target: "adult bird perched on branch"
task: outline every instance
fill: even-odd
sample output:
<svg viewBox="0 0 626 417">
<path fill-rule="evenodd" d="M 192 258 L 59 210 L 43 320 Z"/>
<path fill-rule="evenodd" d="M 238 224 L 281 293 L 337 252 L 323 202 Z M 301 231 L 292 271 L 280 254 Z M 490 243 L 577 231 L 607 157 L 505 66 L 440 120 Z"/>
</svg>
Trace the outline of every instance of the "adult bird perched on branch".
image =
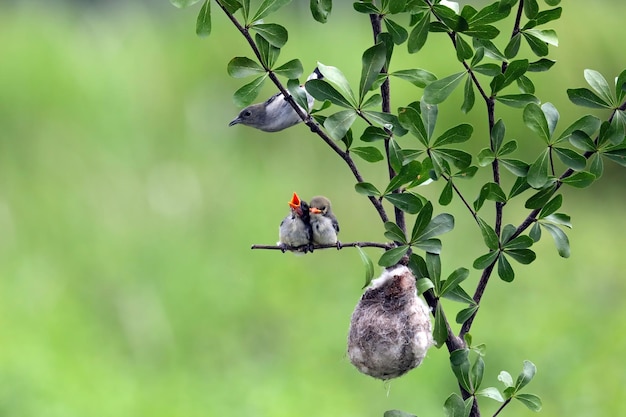
<svg viewBox="0 0 626 417">
<path fill-rule="evenodd" d="M 338 249 L 342 247 L 337 238 L 339 230 L 339 225 L 337 220 L 332 211 L 329 199 L 323 196 L 316 196 L 311 199 L 310 204 L 310 221 L 312 232 L 312 240 L 314 244 L 336 244 Z"/>
<path fill-rule="evenodd" d="M 298 197 L 294 191 L 292 198 L 289 202 L 290 210 L 290 214 L 281 221 L 279 228 L 279 241 L 276 245 L 281 246 L 283 253 L 287 247 L 301 247 L 301 251 L 305 253 L 310 250 L 311 251 L 310 245 L 312 233 L 311 231 L 309 205 Z"/>
<path fill-rule="evenodd" d="M 229 123 L 229 126 L 240 124 L 268 132 L 274 132 L 284 130 L 303 121 L 281 92 L 279 92 L 264 102 L 253 104 L 243 109 L 236 118 Z M 314 98 L 306 92 L 303 84 L 299 88 L 303 89 L 306 94 L 308 106 L 307 110 L 300 108 L 305 114 L 312 110 L 314 102 Z M 307 80 L 324 78 L 317 68 L 307 79 Z"/>
</svg>

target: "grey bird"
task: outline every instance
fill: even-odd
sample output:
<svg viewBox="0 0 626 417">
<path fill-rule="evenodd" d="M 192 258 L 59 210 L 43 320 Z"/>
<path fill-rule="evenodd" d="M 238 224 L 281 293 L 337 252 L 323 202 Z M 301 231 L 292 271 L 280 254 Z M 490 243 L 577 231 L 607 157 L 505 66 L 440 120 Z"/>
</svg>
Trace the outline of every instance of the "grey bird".
<svg viewBox="0 0 626 417">
<path fill-rule="evenodd" d="M 302 122 L 301 118 L 285 98 L 283 94 L 279 92 L 264 102 L 253 104 L 243 109 L 236 118 L 229 123 L 229 126 L 240 124 L 268 132 L 277 132 Z M 313 109 L 314 99 L 311 95 L 307 93 L 303 85 L 299 86 L 306 93 L 308 106 L 307 110 L 300 108 L 305 114 L 309 112 Z M 322 75 L 317 68 L 307 79 L 321 79 Z"/>
<path fill-rule="evenodd" d="M 332 211 L 329 199 L 323 196 L 316 196 L 311 199 L 310 204 L 310 221 L 312 232 L 312 240 L 314 244 L 322 244 L 320 245 L 335 244 L 339 250 L 341 245 L 337 238 L 337 235 L 340 229 L 338 222 Z"/>
<path fill-rule="evenodd" d="M 280 246 L 283 253 L 290 248 L 294 248 L 298 247 L 298 251 L 305 252 L 312 251 L 310 244 L 312 234 L 311 231 L 309 207 L 307 203 L 299 198 L 297 194 L 294 192 L 291 200 L 289 201 L 290 211 L 289 215 L 282 220 L 279 227 L 279 240 L 276 245 Z"/>
</svg>

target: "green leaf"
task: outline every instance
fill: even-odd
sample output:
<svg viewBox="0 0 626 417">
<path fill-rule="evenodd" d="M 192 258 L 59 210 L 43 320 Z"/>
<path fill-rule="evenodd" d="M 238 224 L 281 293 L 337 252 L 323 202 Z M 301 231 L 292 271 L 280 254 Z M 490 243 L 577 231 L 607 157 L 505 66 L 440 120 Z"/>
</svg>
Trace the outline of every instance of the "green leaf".
<svg viewBox="0 0 626 417">
<path fill-rule="evenodd" d="M 484 369 L 485 365 L 483 358 L 480 356 L 478 356 L 475 361 L 471 368 L 470 377 L 472 383 L 473 391 L 477 390 L 480 386 L 482 382 L 484 373 Z"/>
<path fill-rule="evenodd" d="M 497 235 L 492 227 L 486 222 L 482 218 L 478 217 L 477 219 L 481 232 L 484 241 L 487 247 L 492 250 L 497 250 L 499 247 L 499 240 Z"/>
<path fill-rule="evenodd" d="M 458 312 L 455 318 L 456 323 L 461 324 L 465 323 L 469 318 L 473 316 L 478 309 L 478 305 L 471 305 L 471 306 L 461 310 Z"/>
<path fill-rule="evenodd" d="M 532 34 L 528 33 L 528 31 L 521 31 L 524 38 L 528 44 L 535 55 L 542 57 L 548 55 L 549 49 L 547 43 Z"/>
<path fill-rule="evenodd" d="M 372 122 L 380 125 L 390 130 L 397 136 L 402 136 L 408 132 L 402 128 L 399 122 L 397 116 L 389 113 L 380 112 L 368 110 L 363 110 L 362 113 Z"/>
<path fill-rule="evenodd" d="M 295 79 L 299 77 L 303 72 L 303 68 L 301 62 L 297 59 L 289 61 L 273 70 L 277 75 L 283 76 L 289 79 Z M 308 109 L 308 106 L 304 107 Z"/>
<path fill-rule="evenodd" d="M 570 149 L 557 147 L 552 148 L 559 158 L 565 165 L 574 170 L 579 171 L 584 169 L 586 165 L 586 159 L 581 155 L 574 151 Z"/>
<path fill-rule="evenodd" d="M 464 100 L 462 104 L 461 109 L 463 113 L 467 113 L 473 108 L 475 101 L 475 96 L 473 84 L 473 80 L 469 76 L 466 80 L 464 88 Z"/>
<path fill-rule="evenodd" d="M 441 260 L 439 255 L 435 254 L 427 253 L 425 257 L 425 262 L 427 270 L 428 276 L 435 285 L 437 294 L 441 286 Z"/>
<path fill-rule="evenodd" d="M 539 30 L 535 29 L 525 29 L 523 32 L 525 36 L 529 35 L 540 40 L 541 41 L 554 46 L 558 46 L 558 38 L 556 33 L 554 30 L 550 29 Z"/>
<path fill-rule="evenodd" d="M 564 226 L 570 228 L 572 227 L 571 220 L 570 216 L 567 215 L 562 213 L 556 213 L 545 217 L 547 218 L 544 219 L 553 223 Z"/>
<path fill-rule="evenodd" d="M 441 253 L 442 245 L 440 239 L 430 238 L 432 239 L 421 240 L 413 244 L 413 246 L 426 252 L 430 254 L 434 254 L 438 255 Z"/>
<path fill-rule="evenodd" d="M 445 206 L 449 204 L 452 201 L 453 195 L 452 181 L 447 181 L 441 193 L 438 201 L 440 205 Z"/>
<path fill-rule="evenodd" d="M 384 224 L 385 231 L 384 236 L 391 240 L 405 244 L 407 243 L 406 237 L 401 229 L 394 222 L 389 221 Z"/>
<path fill-rule="evenodd" d="M 357 12 L 367 14 L 381 14 L 381 10 L 378 9 L 375 5 L 371 3 L 359 2 L 353 2 L 353 7 Z"/>
<path fill-rule="evenodd" d="M 389 410 L 385 412 L 383 417 L 417 417 L 414 415 L 403 411 L 397 410 Z"/>
<path fill-rule="evenodd" d="M 511 7 L 502 7 L 500 2 L 495 2 L 480 10 L 470 18 L 468 20 L 468 24 L 471 26 L 488 24 L 497 22 L 507 17 L 510 13 Z"/>
<path fill-rule="evenodd" d="M 626 95 L 626 70 L 623 70 L 617 78 L 615 84 L 615 94 L 617 98 L 617 101 L 621 103 Z"/>
<path fill-rule="evenodd" d="M 430 289 L 434 288 L 434 285 L 430 279 L 426 278 L 421 278 L 417 279 L 416 284 L 418 294 L 423 294 Z"/>
<path fill-rule="evenodd" d="M 420 198 L 410 193 L 392 193 L 384 196 L 384 198 L 393 204 L 393 205 L 401 210 L 410 214 L 416 214 L 424 206 Z"/>
<path fill-rule="evenodd" d="M 414 85 L 420 88 L 424 88 L 429 84 L 437 79 L 435 75 L 425 70 L 421 69 L 409 69 L 405 70 L 401 70 L 390 73 L 389 75 L 402 79 L 409 82 Z"/>
<path fill-rule="evenodd" d="M 588 89 L 584 88 L 578 88 L 576 89 L 568 89 L 567 91 L 568 97 L 574 104 L 585 107 L 594 108 L 611 108 L 611 106 L 601 98 L 594 93 Z"/>
<path fill-rule="evenodd" d="M 202 6 L 199 13 L 197 17 L 196 26 L 196 34 L 199 36 L 206 36 L 210 35 L 212 27 L 211 22 L 211 17 L 210 0 L 206 0 Z"/>
<path fill-rule="evenodd" d="M 389 163 L 395 172 L 401 171 L 403 164 L 401 149 L 397 143 L 393 138 L 388 141 L 389 159 Z M 393 189 L 389 190 L 390 191 L 398 187 L 394 187 Z"/>
<path fill-rule="evenodd" d="M 433 82 L 428 85 L 424 90 L 423 100 L 431 104 L 438 104 L 444 101 L 454 90 L 459 84 L 465 76 L 467 72 L 459 72 Z"/>
<path fill-rule="evenodd" d="M 509 262 L 504 255 L 499 257 L 497 267 L 498 275 L 503 281 L 508 282 L 512 282 L 515 276 L 514 271 L 512 267 Z"/>
<path fill-rule="evenodd" d="M 466 304 L 475 305 L 473 298 L 461 287 L 457 286 L 444 295 L 444 298 L 457 302 Z"/>
<path fill-rule="evenodd" d="M 603 152 L 603 155 L 622 166 L 626 166 L 626 149 L 624 149 L 616 148 L 605 152 Z"/>
<path fill-rule="evenodd" d="M 454 217 L 447 213 L 442 213 L 432 218 L 425 228 L 418 235 L 416 239 L 412 239 L 412 241 L 421 241 L 429 239 L 433 237 L 441 235 L 446 233 L 450 231 L 454 228 Z"/>
<path fill-rule="evenodd" d="M 398 118 L 401 125 L 406 129 L 414 136 L 426 147 L 428 147 L 428 136 L 420 115 L 417 110 L 412 107 L 401 107 L 398 111 Z"/>
<path fill-rule="evenodd" d="M 470 139 L 471 135 L 473 131 L 473 127 L 468 124 L 460 124 L 449 129 L 437 138 L 432 145 L 433 148 L 456 143 L 462 143 Z"/>
<path fill-rule="evenodd" d="M 431 157 L 436 156 L 443 158 L 450 163 L 453 163 L 457 168 L 461 169 L 465 169 L 469 167 L 471 163 L 471 154 L 460 150 L 455 149 L 441 148 L 431 149 Z"/>
<path fill-rule="evenodd" d="M 258 34 L 255 34 L 255 41 L 257 45 L 261 59 L 262 63 L 268 68 L 273 68 L 274 65 L 280 53 L 280 49 L 272 45 L 264 38 Z"/>
<path fill-rule="evenodd" d="M 473 51 L 471 46 L 457 33 L 456 40 L 456 46 L 457 58 L 461 63 L 465 60 L 470 59 L 473 55 Z"/>
<path fill-rule="evenodd" d="M 543 58 L 539 59 L 539 60 L 529 63 L 528 72 L 543 72 L 549 70 L 556 62 L 556 61 Z"/>
<path fill-rule="evenodd" d="M 510 250 L 506 250 L 506 252 L 504 252 L 518 262 L 525 265 L 533 262 L 536 258 L 535 252 L 529 249 L 514 249 Z M 529 240 L 533 240 L 530 237 Z"/>
<path fill-rule="evenodd" d="M 560 116 L 558 111 L 552 103 L 546 102 L 541 107 L 542 112 L 544 113 L 548 128 L 549 138 L 552 138 L 553 135 Z"/>
<path fill-rule="evenodd" d="M 505 386 L 506 387 L 512 387 L 514 386 L 512 376 L 506 371 L 501 371 L 498 376 L 497 379 L 502 382 Z"/>
<path fill-rule="evenodd" d="M 342 96 L 346 98 L 353 108 L 357 108 L 357 102 L 353 92 L 349 85 L 348 81 L 342 72 L 338 68 L 330 66 L 327 66 L 318 62 L 318 68 L 326 80 L 335 85 Z"/>
<path fill-rule="evenodd" d="M 506 250 L 525 249 L 531 247 L 534 242 L 529 236 L 521 235 L 509 240 L 502 240 L 506 243 L 504 243 L 503 248 Z M 513 233 L 515 232 L 515 228 L 513 227 L 511 232 Z"/>
<path fill-rule="evenodd" d="M 535 222 L 532 227 L 529 233 L 529 237 L 535 242 L 538 242 L 541 238 L 541 229 L 539 223 Z"/>
<path fill-rule="evenodd" d="M 478 196 L 474 203 L 474 208 L 477 212 L 481 208 L 485 200 L 500 202 L 506 202 L 506 196 L 499 185 L 495 183 L 487 183 L 482 186 Z"/>
<path fill-rule="evenodd" d="M 516 140 L 513 140 L 506 142 L 498 152 L 498 156 L 503 156 L 512 153 L 516 150 L 517 150 L 517 142 Z"/>
<path fill-rule="evenodd" d="M 516 391 L 520 390 L 530 382 L 534 377 L 536 373 L 536 367 L 531 361 L 525 360 L 523 362 L 523 371 L 519 374 L 515 384 Z"/>
<path fill-rule="evenodd" d="M 368 162 L 376 162 L 380 161 L 384 159 L 384 157 L 379 149 L 375 147 L 355 147 L 350 149 L 351 152 L 357 155 L 363 159 Z"/>
<path fill-rule="evenodd" d="M 493 151 L 488 148 L 486 148 L 481 150 L 477 156 L 477 160 L 479 165 L 482 167 L 484 167 L 491 164 L 495 159 L 495 155 Z"/>
<path fill-rule="evenodd" d="M 529 165 L 522 161 L 514 159 L 502 158 L 504 159 L 499 159 L 500 164 L 509 171 L 518 177 L 524 177 L 528 175 Z M 509 196 L 510 199 L 513 196 Z"/>
<path fill-rule="evenodd" d="M 501 103 L 508 106 L 516 108 L 522 108 L 530 103 L 537 104 L 540 102 L 538 98 L 531 94 L 522 93 L 524 94 L 518 94 L 502 95 L 496 96 L 496 100 Z"/>
<path fill-rule="evenodd" d="M 264 0 L 255 14 L 251 21 L 255 22 L 269 15 L 290 2 L 292 0 Z"/>
<path fill-rule="evenodd" d="M 403 244 L 402 246 L 388 250 L 381 257 L 378 262 L 378 265 L 384 267 L 388 267 L 396 265 L 409 250 L 409 246 Z"/>
<path fill-rule="evenodd" d="M 528 408 L 532 411 L 537 412 L 541 411 L 542 407 L 542 403 L 540 397 L 533 394 L 520 393 L 522 394 L 516 394 L 514 398 L 518 400 L 522 403 Z"/>
<path fill-rule="evenodd" d="M 386 50 L 385 46 L 381 41 L 365 51 L 362 57 L 362 69 L 359 87 L 359 104 L 362 103 L 366 93 L 368 92 L 385 64 L 386 58 Z"/>
<path fill-rule="evenodd" d="M 538 219 L 542 219 L 554 213 L 561 207 L 563 199 L 561 193 L 550 200 L 541 210 L 538 216 Z"/>
<path fill-rule="evenodd" d="M 535 194 L 528 199 L 525 204 L 525 207 L 529 209 L 540 209 L 549 201 L 553 194 L 556 189 L 556 185 L 552 185 L 544 188 L 540 190 Z"/>
<path fill-rule="evenodd" d="M 497 153 L 499 151 L 503 141 L 506 129 L 504 123 L 502 119 L 498 119 L 498 121 L 494 125 L 491 131 L 490 136 L 490 141 L 492 149 Z"/>
<path fill-rule="evenodd" d="M 416 242 L 432 219 L 433 207 L 431 202 L 429 200 L 420 211 L 416 219 L 412 230 L 411 239 L 411 243 Z"/>
<path fill-rule="evenodd" d="M 549 156 L 549 148 L 546 148 L 533 163 L 530 167 L 528 171 L 527 180 L 529 185 L 534 188 L 540 188 L 544 186 L 547 182 L 548 178 Z"/>
<path fill-rule="evenodd" d="M 588 69 L 584 69 L 584 78 L 592 88 L 604 102 L 609 104 L 615 106 L 611 91 L 607 81 L 600 73 L 594 70 Z"/>
<path fill-rule="evenodd" d="M 264 74 L 251 82 L 243 86 L 236 91 L 233 96 L 235 104 L 240 107 L 245 107 L 252 103 L 258 95 L 267 77 L 267 74 Z"/>
<path fill-rule="evenodd" d="M 570 255 L 570 249 L 569 240 L 566 234 L 557 226 L 552 224 L 546 223 L 541 223 L 541 226 L 545 228 L 552 236 L 555 242 L 559 255 L 564 258 L 568 258 Z"/>
<path fill-rule="evenodd" d="M 443 296 L 450 291 L 455 288 L 469 276 L 469 270 L 465 268 L 459 268 L 452 272 L 448 277 L 443 283 L 440 291 L 439 296 Z"/>
<path fill-rule="evenodd" d="M 500 251 L 492 251 L 488 253 L 481 256 L 474 260 L 473 265 L 474 268 L 480 270 L 486 269 L 488 267 L 493 264 L 500 255 Z"/>
<path fill-rule="evenodd" d="M 199 2 L 201 0 L 170 0 L 171 4 L 178 8 L 185 8 L 195 4 Z"/>
<path fill-rule="evenodd" d="M 534 103 L 530 103 L 524 108 L 523 115 L 524 124 L 543 139 L 546 143 L 546 144 L 550 143 L 551 134 L 546 117 L 540 106 Z"/>
<path fill-rule="evenodd" d="M 443 345 L 447 339 L 448 334 L 447 331 L 446 323 L 442 308 L 440 303 L 438 303 L 435 310 L 435 320 L 433 334 L 433 338 L 435 341 L 437 348 Z"/>
<path fill-rule="evenodd" d="M 248 18 L 250 13 L 250 0 L 242 0 L 238 7 L 242 7 L 242 12 L 244 19 L 245 22 L 249 22 Z M 223 5 L 227 5 L 229 3 L 239 3 L 238 1 L 230 0 L 219 0 L 219 3 Z M 230 7 L 234 9 L 234 10 L 230 12 L 233 13 L 239 8 L 235 8 L 237 4 L 232 4 L 231 6 L 227 6 L 227 10 Z"/>
<path fill-rule="evenodd" d="M 583 188 L 587 187 L 593 183 L 596 179 L 594 175 L 589 172 L 581 171 L 582 172 L 577 172 L 570 176 L 561 180 L 562 183 L 578 188 Z"/>
<path fill-rule="evenodd" d="M 389 12 L 389 13 L 394 14 L 395 14 L 403 12 L 406 6 L 406 1 L 402 0 L 388 0 Z"/>
<path fill-rule="evenodd" d="M 331 137 L 336 140 L 341 140 L 348 130 L 352 125 L 356 119 L 357 115 L 354 110 L 344 110 L 333 114 L 326 119 L 324 123 L 324 127 L 328 132 Z"/>
<path fill-rule="evenodd" d="M 592 136 L 594 134 L 600 129 L 601 123 L 600 119 L 592 115 L 585 115 L 573 123 L 567 128 L 566 128 L 555 142 L 559 142 L 570 138 L 571 135 L 584 133 L 588 136 Z M 594 146 L 589 150 L 594 150 L 597 148 Z"/>
<path fill-rule="evenodd" d="M 358 246 L 356 246 L 360 256 L 365 268 L 365 283 L 363 287 L 364 288 L 368 286 L 372 280 L 374 275 L 374 268 L 373 263 L 369 256 Z"/>
<path fill-rule="evenodd" d="M 326 23 L 331 13 L 332 9 L 332 0 L 310 0 L 310 8 L 313 18 L 317 21 L 321 23 Z"/>
<path fill-rule="evenodd" d="M 516 196 L 529 189 L 530 185 L 527 182 L 526 177 L 525 175 L 517 178 L 510 192 L 509 193 L 509 197 L 507 198 L 511 199 Z"/>
<path fill-rule="evenodd" d="M 472 398 L 470 398 L 464 402 L 461 397 L 457 394 L 453 392 L 446 400 L 444 404 L 444 417 L 468 417 L 471 410 L 471 406 Z"/>
<path fill-rule="evenodd" d="M 385 16 L 384 22 L 388 32 L 391 34 L 392 38 L 394 44 L 399 45 L 406 41 L 408 38 L 408 33 L 406 29 L 399 24 Z"/>
<path fill-rule="evenodd" d="M 234 78 L 244 78 L 253 75 L 257 75 L 265 73 L 265 71 L 261 65 L 249 58 L 245 57 L 235 57 L 228 63 L 227 67 L 227 71 L 230 76 Z"/>
<path fill-rule="evenodd" d="M 491 63 L 484 63 L 486 64 L 481 64 L 474 67 L 473 70 L 476 72 L 487 76 L 494 77 L 498 75 L 501 75 L 501 67 L 498 65 Z"/>
<path fill-rule="evenodd" d="M 427 137 L 429 141 L 432 137 L 435 128 L 438 115 L 438 106 L 427 102 L 423 100 L 419 103 L 421 116 L 427 133 Z"/>
<path fill-rule="evenodd" d="M 498 402 L 502 403 L 506 400 L 504 398 L 498 389 L 494 387 L 488 387 L 476 392 L 477 397 L 478 396 L 482 396 L 488 398 L 489 398 Z"/>
<path fill-rule="evenodd" d="M 515 57 L 518 53 L 521 43 L 521 37 L 522 37 L 521 33 L 517 33 L 512 37 L 511 38 L 505 48 L 504 53 L 504 54 L 507 59 L 511 59 Z"/>
<path fill-rule="evenodd" d="M 516 80 L 518 87 L 522 92 L 523 93 L 531 95 L 535 93 L 535 87 L 533 83 L 529 78 L 524 75 L 522 76 Z"/>
<path fill-rule="evenodd" d="M 569 137 L 569 142 L 577 148 L 586 152 L 595 152 L 597 149 L 595 144 L 593 140 L 583 131 L 578 130 L 571 133 Z"/>
<path fill-rule="evenodd" d="M 427 39 L 429 30 L 430 20 L 430 13 L 425 13 L 421 19 L 417 23 L 413 28 L 409 34 L 407 47 L 410 54 L 418 52 L 424 45 Z"/>
<path fill-rule="evenodd" d="M 364 195 L 369 196 L 379 197 L 382 194 L 378 190 L 373 184 L 366 182 L 360 182 L 355 185 L 355 191 L 360 194 Z"/>
<path fill-rule="evenodd" d="M 594 154 L 590 159 L 590 172 L 598 179 L 602 176 L 604 168 L 603 165 L 603 161 L 599 154 Z"/>
<path fill-rule="evenodd" d="M 468 392 L 473 392 L 473 387 L 471 386 L 470 375 L 470 370 L 469 349 L 465 348 L 466 349 L 458 349 L 451 352 L 450 359 L 451 367 L 460 385 Z M 463 415 L 458 413 L 459 417 Z M 458 397 L 461 402 L 463 401 Z M 444 409 L 445 411 L 445 404 Z"/>
<path fill-rule="evenodd" d="M 389 134 L 383 128 L 372 126 L 368 126 L 364 131 L 360 139 L 365 142 L 371 142 L 389 139 Z"/>
<path fill-rule="evenodd" d="M 255 31 L 272 45 L 277 48 L 282 48 L 286 43 L 288 39 L 288 32 L 283 26 L 276 24 L 271 23 L 267 24 L 263 23 L 259 23 L 257 24 L 253 24 L 250 28 Z"/>
<path fill-rule="evenodd" d="M 316 79 L 308 80 L 305 85 L 306 91 L 317 100 L 322 101 L 328 100 L 332 103 L 345 108 L 354 108 L 350 101 L 331 85 L 324 80 Z"/>
</svg>

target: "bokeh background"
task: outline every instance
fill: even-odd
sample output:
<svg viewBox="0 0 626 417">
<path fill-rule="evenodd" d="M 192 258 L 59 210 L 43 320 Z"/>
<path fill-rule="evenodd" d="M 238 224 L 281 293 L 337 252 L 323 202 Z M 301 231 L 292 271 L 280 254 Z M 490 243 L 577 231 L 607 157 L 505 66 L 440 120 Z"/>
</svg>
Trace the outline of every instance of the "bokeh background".
<svg viewBox="0 0 626 417">
<path fill-rule="evenodd" d="M 381 240 L 382 227 L 367 200 L 353 191 L 354 181 L 345 165 L 302 125 L 274 135 L 226 125 L 238 112 L 231 95 L 243 82 L 227 77 L 226 64 L 233 56 L 250 55 L 246 44 L 215 6 L 213 35 L 202 40 L 193 34 L 198 7 L 178 11 L 166 1 L 106 2 L 1 1 L 0 5 L 0 416 L 72 417 L 119 416 L 381 416 L 386 409 L 401 409 L 423 416 L 441 415 L 443 401 L 456 387 L 445 350 L 432 349 L 422 367 L 387 385 L 358 373 L 345 358 L 345 342 L 350 315 L 361 293 L 364 273 L 356 250 L 327 250 L 304 256 L 249 250 L 252 243 L 273 244 L 293 190 L 307 198 L 320 193 L 330 197 L 342 227 L 341 241 Z M 588 190 L 565 189 L 564 211 L 573 217 L 572 258 L 560 259 L 548 235 L 537 244 L 538 261 L 520 269 L 511 285 L 493 278 L 473 330 L 474 341 L 487 343 L 485 386 L 499 386 L 496 376 L 504 368 L 516 376 L 526 358 L 538 365 L 538 375 L 527 390 L 543 397 L 545 416 L 601 416 L 626 414 L 626 370 L 621 359 L 626 349 L 624 172 L 610 165 L 601 181 Z M 566 1 L 562 20 L 550 25 L 558 31 L 561 46 L 551 49 L 558 64 L 551 72 L 534 75 L 540 99 L 553 102 L 561 111 L 561 130 L 585 111 L 568 104 L 565 88 L 584 86 L 583 68 L 597 69 L 610 80 L 626 67 L 623 1 Z M 341 68 L 356 86 L 361 52 L 371 43 L 367 18 L 350 13 L 350 4 L 338 5 L 328 25 L 317 24 L 308 16 L 307 2 L 296 2 L 270 19 L 290 28 L 290 40 L 280 56 L 283 61 L 298 57 L 308 69 L 318 61 Z M 457 229 L 444 237 L 443 275 L 461 266 L 471 267 L 471 261 L 485 250 L 468 213 L 456 203 L 444 209 L 457 217 Z M 448 41 L 441 36 L 420 54 L 394 58 L 395 69 L 423 66 L 441 77 L 458 70 Z M 467 116 L 458 113 L 460 94 L 440 109 L 440 132 L 452 123 L 471 122 L 477 127 L 471 149 L 484 148 L 484 116 L 479 105 Z M 500 108 L 499 117 L 509 117 L 507 137 L 542 146 L 522 124 L 520 110 Z M 420 98 L 422 92 L 405 83 L 392 84 L 395 107 Z M 366 177 L 375 184 L 384 184 L 384 170 L 362 164 Z M 505 411 L 510 417 L 533 414 L 516 402 Z M 526 211 L 521 206 L 510 211 L 506 221 L 517 224 Z M 441 183 L 419 189 L 425 196 L 437 198 Z M 492 415 L 498 404 L 483 400 L 484 415 Z M 479 273 L 473 269 L 468 284 L 476 284 Z M 476 190 L 466 185 L 465 191 L 472 200 Z"/>
</svg>

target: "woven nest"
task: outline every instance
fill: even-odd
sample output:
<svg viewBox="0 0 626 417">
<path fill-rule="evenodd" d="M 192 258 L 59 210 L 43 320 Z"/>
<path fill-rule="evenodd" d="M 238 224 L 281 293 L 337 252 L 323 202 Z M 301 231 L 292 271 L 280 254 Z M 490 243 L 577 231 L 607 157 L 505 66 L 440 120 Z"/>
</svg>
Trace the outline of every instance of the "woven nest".
<svg viewBox="0 0 626 417">
<path fill-rule="evenodd" d="M 382 380 L 387 380 L 401 376 L 421 363 L 433 341 L 429 307 L 417 296 L 414 276 L 406 266 L 399 266 L 391 270 L 387 270 L 368 287 L 357 305 L 352 315 L 348 339 L 348 355 L 351 362 L 360 372 Z"/>
</svg>

